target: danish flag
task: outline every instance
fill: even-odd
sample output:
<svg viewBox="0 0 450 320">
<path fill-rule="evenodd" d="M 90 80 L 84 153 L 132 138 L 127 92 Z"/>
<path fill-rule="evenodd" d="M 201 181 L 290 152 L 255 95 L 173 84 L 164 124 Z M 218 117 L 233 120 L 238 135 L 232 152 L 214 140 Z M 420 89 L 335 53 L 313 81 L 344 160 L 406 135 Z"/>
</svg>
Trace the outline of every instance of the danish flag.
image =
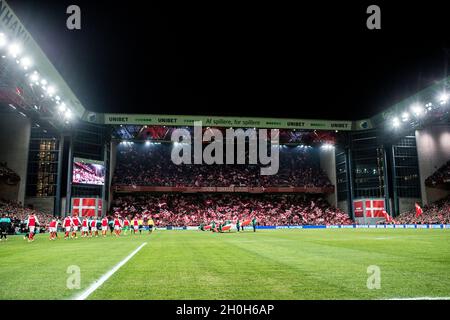
<svg viewBox="0 0 450 320">
<path fill-rule="evenodd" d="M 370 218 L 379 217 L 384 217 L 383 211 L 385 210 L 384 205 L 385 205 L 384 200 L 366 200 L 365 203 L 366 209 L 365 207 L 366 213 L 365 211 L 366 217 L 372 217 Z"/>
<path fill-rule="evenodd" d="M 72 214 L 78 216 L 97 216 L 97 212 L 98 207 L 96 203 L 96 200 L 100 200 L 101 199 L 93 198 L 74 198 L 73 201 L 73 210 Z M 99 205 L 101 209 L 101 202 Z"/>
</svg>

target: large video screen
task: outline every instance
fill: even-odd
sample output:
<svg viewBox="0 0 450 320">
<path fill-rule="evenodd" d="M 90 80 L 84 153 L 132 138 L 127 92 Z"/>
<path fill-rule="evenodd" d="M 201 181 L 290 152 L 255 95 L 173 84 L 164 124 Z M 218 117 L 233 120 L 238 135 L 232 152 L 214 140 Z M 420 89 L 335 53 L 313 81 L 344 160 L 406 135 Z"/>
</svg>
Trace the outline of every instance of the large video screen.
<svg viewBox="0 0 450 320">
<path fill-rule="evenodd" d="M 73 167 L 73 171 L 72 182 L 75 184 L 103 185 L 105 180 L 105 167 L 102 161 L 91 160 L 79 158 L 74 158 Z"/>
</svg>

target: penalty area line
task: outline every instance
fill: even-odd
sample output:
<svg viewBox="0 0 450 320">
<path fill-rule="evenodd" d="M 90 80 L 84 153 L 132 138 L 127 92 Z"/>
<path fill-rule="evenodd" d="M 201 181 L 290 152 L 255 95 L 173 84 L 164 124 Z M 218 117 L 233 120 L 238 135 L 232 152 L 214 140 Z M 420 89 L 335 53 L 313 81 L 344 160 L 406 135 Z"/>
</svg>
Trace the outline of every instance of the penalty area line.
<svg viewBox="0 0 450 320">
<path fill-rule="evenodd" d="M 84 300 L 88 297 L 96 290 L 106 281 L 125 264 L 136 254 L 148 243 L 146 242 L 142 244 L 125 258 L 117 264 L 110 270 L 88 287 L 85 291 L 78 295 L 73 298 L 72 300 Z"/>
</svg>

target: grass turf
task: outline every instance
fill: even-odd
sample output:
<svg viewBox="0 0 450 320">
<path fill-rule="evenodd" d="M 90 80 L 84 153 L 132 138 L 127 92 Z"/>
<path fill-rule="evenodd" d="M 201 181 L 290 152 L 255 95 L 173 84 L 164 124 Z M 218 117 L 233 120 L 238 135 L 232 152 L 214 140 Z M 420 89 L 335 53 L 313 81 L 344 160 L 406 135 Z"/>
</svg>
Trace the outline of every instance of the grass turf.
<svg viewBox="0 0 450 320">
<path fill-rule="evenodd" d="M 150 235 L 68 240 L 48 241 L 45 235 L 37 236 L 35 243 L 27 243 L 18 235 L 5 242 L 0 242 L 0 299 L 70 299 L 84 290 L 144 242 L 149 243 L 91 295 L 88 299 L 372 299 L 422 297 L 450 297 L 450 230 L 346 229 L 292 230 L 259 230 L 255 232 L 214 234 L 210 232 L 190 231 L 157 231 Z M 72 290 L 65 287 L 68 277 L 67 268 L 72 265 L 79 266 L 81 271 L 81 288 Z M 366 269 L 372 265 L 378 266 L 381 271 L 381 288 L 369 290 L 366 285 L 369 275 Z"/>
</svg>

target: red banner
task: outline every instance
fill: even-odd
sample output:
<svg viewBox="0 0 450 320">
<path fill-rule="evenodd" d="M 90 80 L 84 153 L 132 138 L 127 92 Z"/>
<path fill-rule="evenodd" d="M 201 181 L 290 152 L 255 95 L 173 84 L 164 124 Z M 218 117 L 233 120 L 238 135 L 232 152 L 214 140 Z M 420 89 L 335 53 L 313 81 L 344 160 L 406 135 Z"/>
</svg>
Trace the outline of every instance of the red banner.
<svg viewBox="0 0 450 320">
<path fill-rule="evenodd" d="M 359 200 L 354 200 L 353 205 L 355 218 L 360 218 L 364 217 L 371 218 L 384 218 L 385 216 L 383 212 L 385 211 L 385 199 L 361 199 Z"/>
<path fill-rule="evenodd" d="M 378 199 L 376 200 L 365 200 L 365 211 L 366 217 L 373 218 L 377 218 L 379 217 L 384 218 L 384 216 L 383 212 L 385 209 L 385 203 L 383 199 Z"/>
<path fill-rule="evenodd" d="M 364 217 L 364 201 L 362 200 L 355 200 L 354 203 L 354 216 L 357 217 Z"/>
<path fill-rule="evenodd" d="M 94 216 L 101 216 L 102 214 L 101 209 L 102 211 L 102 199 L 96 198 L 73 198 L 72 201 L 72 215 L 74 215 L 82 217 L 89 216 L 89 217 Z"/>
</svg>

